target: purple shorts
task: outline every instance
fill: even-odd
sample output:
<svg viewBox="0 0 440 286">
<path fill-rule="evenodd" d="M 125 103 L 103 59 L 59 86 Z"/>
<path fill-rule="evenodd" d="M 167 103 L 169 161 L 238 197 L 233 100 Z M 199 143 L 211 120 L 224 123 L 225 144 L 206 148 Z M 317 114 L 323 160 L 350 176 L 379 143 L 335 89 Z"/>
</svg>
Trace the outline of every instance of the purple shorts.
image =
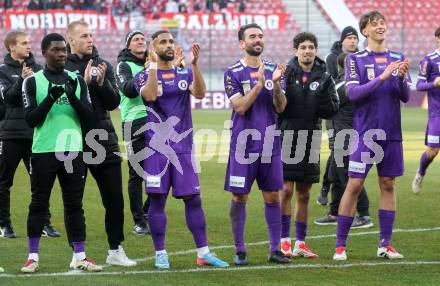
<svg viewBox="0 0 440 286">
<path fill-rule="evenodd" d="M 350 156 L 348 172 L 348 176 L 354 178 L 366 178 L 369 171 L 374 163 L 375 163 L 377 167 L 378 175 L 382 177 L 395 177 L 402 176 L 404 172 L 403 152 L 402 141 L 391 141 L 381 140 L 365 142 L 360 140 L 356 150 Z M 383 159 L 378 158 L 373 159 L 377 154 L 374 152 L 377 148 L 383 150 Z M 376 143 L 375 147 L 370 146 Z"/>
<path fill-rule="evenodd" d="M 170 187 L 172 187 L 172 193 L 173 197 L 180 198 L 191 195 L 200 194 L 200 186 L 195 163 L 195 159 L 193 154 L 177 154 L 177 157 L 169 159 L 164 155 L 156 152 L 145 161 L 144 169 L 147 173 L 146 190 L 147 194 L 168 194 Z"/>
<path fill-rule="evenodd" d="M 425 141 L 425 145 L 434 148 L 440 148 L 440 117 L 430 117 L 428 120 L 428 124 L 426 130 Z"/>
<path fill-rule="evenodd" d="M 230 192 L 240 194 L 246 194 L 250 192 L 254 180 L 256 180 L 260 190 L 267 191 L 278 191 L 282 189 L 283 185 L 283 168 L 280 154 L 270 156 L 258 157 L 254 162 L 247 164 L 241 164 L 244 162 L 238 162 L 235 157 L 235 153 L 230 153 L 225 179 L 224 189 Z"/>
</svg>

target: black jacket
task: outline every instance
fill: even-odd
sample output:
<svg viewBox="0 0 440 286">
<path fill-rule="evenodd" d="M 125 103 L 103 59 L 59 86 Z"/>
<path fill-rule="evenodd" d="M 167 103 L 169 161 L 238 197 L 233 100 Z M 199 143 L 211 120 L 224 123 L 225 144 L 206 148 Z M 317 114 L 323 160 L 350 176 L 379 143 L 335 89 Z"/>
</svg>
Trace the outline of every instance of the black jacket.
<svg viewBox="0 0 440 286">
<path fill-rule="evenodd" d="M 135 56 L 127 49 L 124 49 L 119 52 L 117 60 L 118 64 L 116 70 L 116 76 L 117 84 L 119 89 L 123 94 L 129 98 L 135 98 L 141 95 L 136 91 L 134 84 L 134 78 L 131 69 L 127 63 L 128 62 L 132 62 L 137 65 L 143 67 L 146 59 L 146 55 L 141 59 Z M 145 137 L 143 134 L 134 135 L 139 129 L 143 127 L 146 122 L 146 117 L 133 120 L 131 124 L 131 138 L 132 140 L 136 139 L 141 140 Z M 125 127 L 122 123 L 122 133 L 126 142 L 129 139 L 124 137 L 125 131 Z"/>
<path fill-rule="evenodd" d="M 313 66 L 309 80 L 303 86 L 302 79 L 302 69 L 299 64 L 296 56 L 288 63 L 285 75 L 286 79 L 286 92 L 287 104 L 285 110 L 279 116 L 278 123 L 281 130 L 281 141 L 291 147 L 290 154 L 290 158 L 294 158 L 297 155 L 296 148 L 305 148 L 305 153 L 303 159 L 294 164 L 288 163 L 285 159 L 283 165 L 283 171 L 284 179 L 290 181 L 298 181 L 306 183 L 315 183 L 319 182 L 320 170 L 319 163 L 314 162 L 310 163 L 309 159 L 312 154 L 319 154 L 319 148 L 312 144 L 316 139 L 313 135 L 313 130 L 321 131 L 321 118 L 326 118 L 333 115 L 337 112 L 339 101 L 336 93 L 333 78 L 326 72 L 325 63 L 317 57 Z M 294 136 L 291 142 L 285 142 L 285 135 L 287 130 L 293 130 Z M 299 141 L 299 130 L 304 130 L 307 135 L 306 141 Z M 306 144 L 302 147 L 300 144 Z M 287 155 L 283 153 L 283 157 Z"/>
<path fill-rule="evenodd" d="M 327 71 L 335 80 L 338 76 L 337 61 L 337 57 L 343 52 L 342 47 L 340 41 L 335 41 L 332 46 L 330 52 L 325 59 Z"/>
<path fill-rule="evenodd" d="M 110 63 L 100 58 L 97 49 L 93 46 L 93 51 L 91 55 L 80 58 L 75 54 L 71 54 L 70 46 L 68 46 L 68 55 L 66 65 L 66 69 L 81 75 L 84 76 L 85 71 L 87 64 L 90 59 L 93 59 L 93 66 L 98 66 L 99 64 L 104 62 L 107 66 L 104 83 L 102 87 L 98 86 L 95 80 L 92 80 L 88 86 L 91 100 L 94 110 L 94 120 L 84 126 L 84 136 L 89 131 L 93 129 L 104 129 L 108 134 L 108 140 L 102 140 L 95 136 L 94 139 L 106 149 L 106 157 L 104 163 L 122 162 L 119 154 L 120 150 L 117 135 L 111 120 L 109 111 L 116 109 L 119 106 L 120 100 L 113 68 Z M 86 143 L 83 151 L 93 153 L 93 156 L 96 156 L 95 150 L 91 149 Z"/>
<path fill-rule="evenodd" d="M 22 77 L 22 65 L 13 59 L 10 54 L 5 54 L 4 63 L 0 67 L 0 88 L 2 89 L 6 110 L 6 112 L 4 120 L 0 122 L 0 139 L 32 139 L 33 131 L 26 123 L 24 117 L 24 112 L 22 100 L 22 84 L 24 79 Z M 32 53 L 25 61 L 27 66 L 31 68 L 35 73 L 43 68 L 36 63 Z"/>
<path fill-rule="evenodd" d="M 321 118 L 328 118 L 332 116 L 338 111 L 339 101 L 335 88 L 334 82 L 330 75 L 326 71 L 325 64 L 321 59 L 317 58 L 316 59 L 311 72 L 311 76 L 308 82 L 303 87 L 302 80 L 302 69 L 299 64 L 296 56 L 287 64 L 286 73 L 286 92 L 287 104 L 284 112 L 279 115 L 279 125 L 281 129 L 298 130 L 321 130 Z"/>
<path fill-rule="evenodd" d="M 337 133 L 344 129 L 353 129 L 353 106 L 349 99 L 349 98 L 346 92 L 345 81 L 345 73 L 340 73 L 337 78 L 335 82 L 337 89 L 338 96 L 340 101 L 339 110 L 333 117 L 330 121 L 333 128 L 334 129 L 333 136 L 329 137 L 330 148 L 333 149 L 335 137 Z M 348 142 L 344 142 L 344 149 L 346 149 Z"/>
</svg>

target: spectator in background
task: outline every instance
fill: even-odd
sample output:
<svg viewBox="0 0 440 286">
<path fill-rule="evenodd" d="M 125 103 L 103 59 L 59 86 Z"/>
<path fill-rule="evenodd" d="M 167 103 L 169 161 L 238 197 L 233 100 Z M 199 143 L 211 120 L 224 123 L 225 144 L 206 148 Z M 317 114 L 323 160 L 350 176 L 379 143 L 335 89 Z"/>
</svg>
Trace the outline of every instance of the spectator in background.
<svg viewBox="0 0 440 286">
<path fill-rule="evenodd" d="M 166 2 L 165 12 L 170 13 L 175 13 L 179 12 L 179 8 L 177 2 L 173 0 L 168 0 L 167 4 Z"/>
<path fill-rule="evenodd" d="M 187 0 L 180 0 L 178 4 L 180 14 L 181 13 L 187 13 L 188 11 L 188 5 Z"/>
<path fill-rule="evenodd" d="M 40 6 L 37 0 L 31 0 L 28 5 L 27 8 L 29 10 L 39 10 L 40 8 Z"/>
<path fill-rule="evenodd" d="M 198 12 L 203 10 L 201 1 L 200 0 L 196 0 L 193 6 L 193 12 Z"/>
<path fill-rule="evenodd" d="M 239 12 L 243 13 L 244 11 L 245 13 L 246 7 L 245 0 L 240 0 L 239 5 Z"/>
</svg>

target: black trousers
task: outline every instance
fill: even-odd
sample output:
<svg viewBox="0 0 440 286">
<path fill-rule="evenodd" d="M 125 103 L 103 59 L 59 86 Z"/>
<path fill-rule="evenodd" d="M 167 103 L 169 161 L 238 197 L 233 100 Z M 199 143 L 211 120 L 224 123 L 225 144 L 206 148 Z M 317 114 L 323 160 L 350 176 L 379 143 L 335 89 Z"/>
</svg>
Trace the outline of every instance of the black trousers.
<svg viewBox="0 0 440 286">
<path fill-rule="evenodd" d="M 331 154 L 330 154 L 326 164 L 325 172 L 323 176 L 322 190 L 327 190 L 327 192 L 330 190 L 332 182 L 330 179 L 329 174 L 330 167 L 332 158 Z"/>
<path fill-rule="evenodd" d="M 116 162 L 112 163 L 107 163 L 96 165 L 87 165 L 88 169 L 94 178 L 98 186 L 103 204 L 105 209 L 105 228 L 110 249 L 118 249 L 118 247 L 124 239 L 123 227 L 124 223 L 124 205 L 122 187 L 122 179 L 121 162 Z M 87 170 L 86 175 L 87 177 Z"/>
<path fill-rule="evenodd" d="M 145 202 L 143 204 L 143 189 L 142 187 L 144 182 L 143 178 L 136 173 L 135 169 L 134 169 L 131 164 L 128 160 L 129 173 L 128 188 L 130 207 L 134 223 L 137 224 L 145 224 L 148 219 L 148 211 L 150 203 L 148 196 Z M 135 153 L 140 152 L 145 146 L 145 141 L 143 137 L 138 137 L 127 144 L 128 157 Z M 139 163 L 143 166 L 143 162 Z"/>
<path fill-rule="evenodd" d="M 40 237 L 42 232 L 43 226 L 46 221 L 52 187 L 57 177 L 61 187 L 64 210 L 64 218 L 67 235 L 71 241 L 76 242 L 85 241 L 86 235 L 85 218 L 82 204 L 84 189 L 85 167 L 82 157 L 82 153 L 79 153 L 77 158 L 70 161 L 73 170 L 65 169 L 65 163 L 57 159 L 55 153 L 33 153 L 31 157 L 30 171 L 31 175 L 31 181 L 32 199 L 29 208 L 29 212 L 27 226 L 28 237 Z"/>
<path fill-rule="evenodd" d="M 32 140 L 28 139 L 5 139 L 0 141 L 0 226 L 2 227 L 11 226 L 10 211 L 10 189 L 12 186 L 16 170 L 21 160 L 22 160 L 28 172 L 29 172 L 29 165 L 31 154 Z M 50 213 L 48 209 L 46 216 L 45 224 L 50 224 Z"/>
<path fill-rule="evenodd" d="M 332 184 L 331 189 L 332 199 L 330 203 L 330 214 L 336 216 L 338 215 L 338 210 L 340 202 L 348 182 L 348 174 L 349 156 L 343 156 L 343 166 L 338 167 L 335 158 L 333 149 L 330 156 L 331 160 L 329 171 L 329 176 Z M 369 216 L 369 200 L 365 188 L 363 188 L 358 198 L 357 207 L 357 211 L 359 216 Z"/>
</svg>

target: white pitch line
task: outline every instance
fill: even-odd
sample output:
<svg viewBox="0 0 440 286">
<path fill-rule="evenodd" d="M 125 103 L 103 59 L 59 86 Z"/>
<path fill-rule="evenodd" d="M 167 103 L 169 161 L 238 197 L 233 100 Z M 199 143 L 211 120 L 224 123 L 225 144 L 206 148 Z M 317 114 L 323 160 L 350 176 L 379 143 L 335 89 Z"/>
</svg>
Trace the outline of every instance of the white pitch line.
<svg viewBox="0 0 440 286">
<path fill-rule="evenodd" d="M 239 267 L 221 268 L 206 267 L 204 268 L 194 268 L 175 270 L 152 270 L 130 271 L 102 272 L 92 273 L 88 272 L 74 271 L 59 273 L 44 273 L 16 275 L 12 274 L 0 274 L 0 278 L 23 278 L 36 277 L 85 276 L 102 276 L 125 275 L 154 274 L 190 273 L 207 272 L 225 272 L 244 271 L 280 269 L 308 269 L 331 268 L 335 269 L 361 267 L 392 266 L 405 266 L 414 265 L 418 266 L 423 265 L 440 265 L 440 261 L 406 261 L 398 262 L 391 261 L 387 262 L 379 262 L 375 263 L 371 262 L 345 264 L 343 261 L 342 264 L 302 264 L 274 265 L 248 266 Z"/>
<path fill-rule="evenodd" d="M 435 227 L 431 228 L 427 228 L 407 229 L 394 229 L 392 233 L 404 233 L 421 232 L 425 232 L 440 231 L 440 227 Z M 193 253 L 197 253 L 195 249 L 187 250 L 173 252 L 169 253 L 169 256 L 184 255 Z M 348 236 L 362 236 L 366 235 L 379 234 L 379 231 L 369 231 L 367 232 L 351 232 Z M 335 238 L 337 234 L 326 234 L 324 235 L 307 236 L 307 239 L 314 239 Z M 234 245 L 224 245 L 222 246 L 211 246 L 209 247 L 211 250 L 226 249 L 234 248 Z M 269 244 L 269 241 L 261 241 L 257 242 L 247 243 L 246 246 L 256 246 Z M 153 260 L 156 256 L 152 256 L 148 257 L 135 259 L 134 260 L 138 262 L 144 262 L 149 260 Z"/>
<path fill-rule="evenodd" d="M 370 263 L 361 263 L 359 264 L 328 265 L 314 264 L 299 264 L 283 266 L 266 266 L 244 267 L 222 269 L 220 268 L 196 268 L 184 270 L 165 271 L 160 270 L 132 271 L 110 272 L 91 273 L 79 271 L 73 271 L 54 273 L 47 273 L 24 275 L 0 274 L 0 277 L 26 277 L 61 276 L 93 275 L 106 275 L 129 274 L 167 273 L 193 272 L 212 271 L 222 271 L 226 270 L 231 271 L 261 269 L 284 268 L 306 268 L 307 265 L 311 268 L 319 268 L 316 266 L 325 267 L 352 267 L 372 264 Z M 435 227 L 431 228 L 401 229 L 394 229 L 392 233 L 404 233 L 425 232 L 440 231 L 440 227 Z M 168 253 L 169 256 L 184 255 L 193 253 L 197 253 L 195 249 L 185 250 Z M 336 237 L 336 234 L 326 234 L 306 237 L 309 239 L 317 239 L 332 238 Z M 352 232 L 349 236 L 361 236 L 375 234 L 379 234 L 379 231 L 370 231 L 368 232 Z M 210 246 L 211 250 L 235 248 L 235 245 L 224 245 L 222 246 Z M 249 246 L 267 245 L 269 241 L 259 241 L 245 244 Z M 156 257 L 153 256 L 143 258 L 133 259 L 138 262 L 143 262 L 152 260 Z M 426 262 L 420 261 L 422 262 L 409 262 L 407 263 L 440 264 L 440 261 Z M 372 263 L 375 265 L 380 265 L 384 264 L 389 265 L 396 265 L 391 263 Z M 112 266 L 104 263 L 103 267 L 106 268 Z"/>
</svg>

